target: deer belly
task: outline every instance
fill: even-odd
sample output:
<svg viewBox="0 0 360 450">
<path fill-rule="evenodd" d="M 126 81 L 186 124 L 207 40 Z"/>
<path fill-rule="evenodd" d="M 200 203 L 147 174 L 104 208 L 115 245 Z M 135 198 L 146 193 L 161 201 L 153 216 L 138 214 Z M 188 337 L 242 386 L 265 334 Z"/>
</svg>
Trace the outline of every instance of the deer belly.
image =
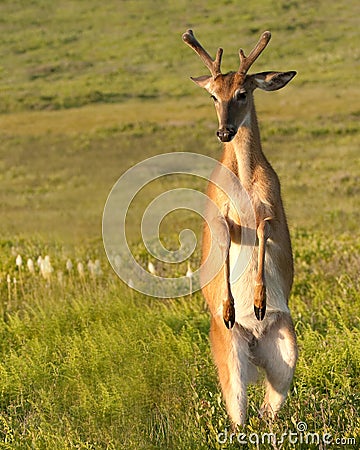
<svg viewBox="0 0 360 450">
<path fill-rule="evenodd" d="M 259 323 L 254 314 L 254 303 L 255 281 L 258 268 L 258 247 L 249 247 L 247 252 L 238 244 L 231 242 L 230 251 L 230 279 L 231 289 L 235 304 L 235 312 L 236 322 L 247 328 L 256 328 Z M 279 251 L 279 247 L 269 239 L 267 243 L 265 261 L 266 310 L 265 323 L 267 318 L 278 312 L 289 312 L 287 304 L 286 288 L 281 277 L 281 273 L 277 264 L 276 252 Z"/>
</svg>

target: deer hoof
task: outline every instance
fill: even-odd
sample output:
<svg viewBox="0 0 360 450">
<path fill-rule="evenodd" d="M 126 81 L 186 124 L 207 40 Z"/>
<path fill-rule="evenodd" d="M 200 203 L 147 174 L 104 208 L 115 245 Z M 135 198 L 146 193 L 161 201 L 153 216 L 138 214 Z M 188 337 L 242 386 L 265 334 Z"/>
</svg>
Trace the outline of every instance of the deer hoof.
<svg viewBox="0 0 360 450">
<path fill-rule="evenodd" d="M 254 310 L 256 318 L 260 321 L 264 320 L 266 309 L 266 286 L 263 284 L 256 284 L 255 288 L 254 305 Z"/>
<path fill-rule="evenodd" d="M 260 308 L 254 305 L 254 310 L 256 318 L 260 321 L 262 321 L 264 319 L 266 310 L 266 304 L 264 304 L 262 308 L 261 306 Z"/>
<path fill-rule="evenodd" d="M 229 320 L 231 321 L 227 321 L 224 317 L 224 323 L 227 329 L 232 329 L 234 325 L 235 321 L 231 322 L 233 321 Z"/>
<path fill-rule="evenodd" d="M 230 329 L 234 326 L 235 322 L 235 310 L 233 305 L 229 303 L 230 304 L 224 304 L 223 317 L 223 318 L 226 328 Z"/>
</svg>

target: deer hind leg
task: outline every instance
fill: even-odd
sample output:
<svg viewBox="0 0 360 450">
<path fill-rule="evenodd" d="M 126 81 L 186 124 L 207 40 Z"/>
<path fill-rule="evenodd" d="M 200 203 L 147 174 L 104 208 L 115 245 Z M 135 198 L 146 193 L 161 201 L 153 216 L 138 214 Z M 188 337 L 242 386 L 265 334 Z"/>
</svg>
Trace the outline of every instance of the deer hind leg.
<svg viewBox="0 0 360 450">
<path fill-rule="evenodd" d="M 270 235 L 270 226 L 269 222 L 270 218 L 268 218 L 261 221 L 257 228 L 258 246 L 258 269 L 255 282 L 254 305 L 254 310 L 256 318 L 260 321 L 264 320 L 266 309 L 266 295 L 265 272 L 264 268 L 265 260 L 266 242 Z"/>
<path fill-rule="evenodd" d="M 249 347 L 248 342 L 241 332 L 237 323 L 232 330 L 227 330 L 223 325 L 219 319 L 212 317 L 210 332 L 210 338 L 213 357 L 218 370 L 219 378 L 227 410 L 231 420 L 234 425 L 243 425 L 246 419 L 247 401 L 247 396 L 246 391 L 249 378 L 255 375 L 251 372 L 254 368 L 249 359 Z"/>
<path fill-rule="evenodd" d="M 297 358 L 297 349 L 296 338 L 292 321 L 289 315 L 283 314 L 269 329 L 259 340 L 255 352 L 256 363 L 265 369 L 266 377 L 266 391 L 264 401 L 259 412 L 261 416 L 267 414 L 274 418 L 285 400 L 294 374 Z"/>
</svg>

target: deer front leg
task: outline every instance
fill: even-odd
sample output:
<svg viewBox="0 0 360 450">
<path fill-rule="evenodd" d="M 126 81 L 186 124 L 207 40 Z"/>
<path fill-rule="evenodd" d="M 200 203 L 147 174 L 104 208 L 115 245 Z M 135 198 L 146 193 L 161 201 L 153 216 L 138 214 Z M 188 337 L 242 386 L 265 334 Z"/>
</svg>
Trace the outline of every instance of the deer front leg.
<svg viewBox="0 0 360 450">
<path fill-rule="evenodd" d="M 258 269 L 255 281 L 254 306 L 254 310 L 256 318 L 260 321 L 264 320 L 266 309 L 266 295 L 265 272 L 264 268 L 265 260 L 266 242 L 270 235 L 270 227 L 269 220 L 272 218 L 266 218 L 260 222 L 257 228 L 258 246 Z"/>
<path fill-rule="evenodd" d="M 230 329 L 234 326 L 235 322 L 235 314 L 234 299 L 232 295 L 230 281 L 230 273 L 229 252 L 228 248 L 226 260 L 224 266 L 224 277 L 226 284 L 226 295 L 223 301 L 223 318 L 226 328 Z M 229 247 L 230 249 L 230 244 Z"/>
<path fill-rule="evenodd" d="M 234 299 L 231 292 L 230 279 L 230 274 L 229 251 L 231 242 L 229 226 L 227 219 L 228 217 L 229 204 L 227 203 L 224 207 L 222 214 L 218 216 L 212 221 L 212 225 L 211 227 L 215 236 L 218 249 L 220 250 L 221 258 L 224 263 L 221 270 L 223 274 L 222 277 L 223 283 L 221 293 L 223 319 L 226 327 L 231 330 L 235 323 L 235 314 Z"/>
</svg>

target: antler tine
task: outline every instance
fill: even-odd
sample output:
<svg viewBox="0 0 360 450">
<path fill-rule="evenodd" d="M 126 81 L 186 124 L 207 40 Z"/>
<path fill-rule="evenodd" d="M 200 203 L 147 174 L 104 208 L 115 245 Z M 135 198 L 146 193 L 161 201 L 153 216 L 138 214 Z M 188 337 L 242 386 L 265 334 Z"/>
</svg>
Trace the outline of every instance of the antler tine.
<svg viewBox="0 0 360 450">
<path fill-rule="evenodd" d="M 200 57 L 204 63 L 208 67 L 214 79 L 221 74 L 220 65 L 221 65 L 221 61 L 223 50 L 222 48 L 218 48 L 215 60 L 214 61 L 207 52 L 201 45 L 194 36 L 193 31 L 189 29 L 182 36 L 182 38 L 186 44 L 190 46 Z"/>
<path fill-rule="evenodd" d="M 265 48 L 269 42 L 271 38 L 271 34 L 269 31 L 265 31 L 261 36 L 258 42 L 254 48 L 247 57 L 245 55 L 242 49 L 239 50 L 240 62 L 238 73 L 245 75 L 248 71 L 251 66 L 259 56 Z"/>
</svg>

